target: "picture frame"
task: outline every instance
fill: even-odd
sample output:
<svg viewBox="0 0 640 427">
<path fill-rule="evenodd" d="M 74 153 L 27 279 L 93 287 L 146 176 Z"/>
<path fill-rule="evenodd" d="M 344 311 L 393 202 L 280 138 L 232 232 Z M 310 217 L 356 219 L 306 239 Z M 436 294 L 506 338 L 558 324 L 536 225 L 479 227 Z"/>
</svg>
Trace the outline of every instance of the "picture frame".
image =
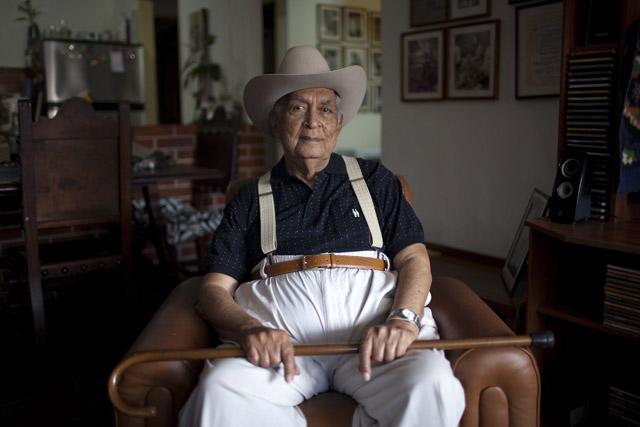
<svg viewBox="0 0 640 427">
<path fill-rule="evenodd" d="M 371 45 L 377 46 L 381 45 L 381 14 L 378 12 L 369 12 L 369 40 Z"/>
<path fill-rule="evenodd" d="M 342 8 L 338 6 L 325 5 L 321 4 L 317 6 L 317 17 L 318 39 L 322 41 L 335 42 L 340 42 L 342 39 Z"/>
<path fill-rule="evenodd" d="M 382 111 L 382 84 L 377 83 L 370 85 L 370 92 L 371 104 L 371 112 L 378 113 Z"/>
<path fill-rule="evenodd" d="M 458 20 L 463 19 L 476 18 L 490 15 L 491 0 L 449 0 L 449 8 L 448 12 L 449 20 Z"/>
<path fill-rule="evenodd" d="M 403 101 L 431 101 L 444 99 L 445 91 L 445 32 L 443 28 L 438 30 L 422 31 L 401 34 L 401 92 Z"/>
<path fill-rule="evenodd" d="M 448 17 L 448 0 L 411 0 L 410 5 L 410 26 L 414 27 L 418 26 L 429 25 L 445 22 Z"/>
<path fill-rule="evenodd" d="M 448 58 L 447 65 L 447 99 L 496 99 L 498 94 L 499 35 L 500 23 L 499 19 L 474 24 L 451 27 L 447 29 Z"/>
<path fill-rule="evenodd" d="M 528 98 L 549 97 L 558 96 L 560 92 L 562 60 L 563 4 L 562 0 L 554 0 L 516 7 L 516 99 Z"/>
<path fill-rule="evenodd" d="M 345 42 L 358 43 L 362 43 L 366 42 L 367 36 L 367 18 L 366 20 L 367 13 L 366 9 L 346 7 L 343 10 L 343 39 Z"/>
<path fill-rule="evenodd" d="M 501 278 L 510 297 L 513 297 L 519 280 L 526 264 L 528 255 L 529 239 L 529 231 L 525 224 L 527 220 L 547 215 L 549 196 L 537 188 L 534 188 L 524 212 L 516 233 L 501 271 Z"/>
<path fill-rule="evenodd" d="M 353 65 L 359 65 L 363 67 L 367 72 L 368 68 L 369 57 L 368 54 L 368 49 L 363 46 L 343 46 L 343 66 L 345 67 Z"/>
<path fill-rule="evenodd" d="M 367 88 L 361 105 L 358 111 L 358 113 L 365 112 L 369 112 L 371 109 L 370 102 L 372 101 L 370 100 L 371 94 L 371 89 L 370 85 L 367 85 Z"/>
<path fill-rule="evenodd" d="M 372 81 L 380 81 L 382 78 L 382 49 L 378 47 L 373 47 L 369 49 L 369 79 Z"/>
<path fill-rule="evenodd" d="M 343 59 L 342 46 L 337 43 L 322 43 L 318 45 L 318 49 L 326 60 L 331 70 L 336 70 L 343 67 Z"/>
</svg>

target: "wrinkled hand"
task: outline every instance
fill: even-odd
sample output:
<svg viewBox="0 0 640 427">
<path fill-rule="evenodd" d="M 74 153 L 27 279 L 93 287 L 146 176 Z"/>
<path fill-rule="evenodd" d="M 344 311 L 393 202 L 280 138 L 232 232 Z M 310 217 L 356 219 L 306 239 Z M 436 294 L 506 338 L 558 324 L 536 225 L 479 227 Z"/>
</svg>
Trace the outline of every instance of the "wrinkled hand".
<svg viewBox="0 0 640 427">
<path fill-rule="evenodd" d="M 365 381 L 369 381 L 371 377 L 371 361 L 380 362 L 389 362 L 403 356 L 406 352 L 408 348 L 418 337 L 418 328 L 411 322 L 400 320 L 391 320 L 386 324 L 369 327 L 366 331 L 360 346 L 359 352 L 360 362 L 359 369 Z"/>
<path fill-rule="evenodd" d="M 295 375 L 299 375 L 300 371 L 295 361 L 294 354 L 294 348 L 290 341 L 289 337 L 285 331 L 264 327 L 256 327 L 243 332 L 240 344 L 247 355 L 247 359 L 253 364 L 265 368 L 275 367 L 283 363 L 285 372 L 285 380 L 290 383 Z"/>
</svg>

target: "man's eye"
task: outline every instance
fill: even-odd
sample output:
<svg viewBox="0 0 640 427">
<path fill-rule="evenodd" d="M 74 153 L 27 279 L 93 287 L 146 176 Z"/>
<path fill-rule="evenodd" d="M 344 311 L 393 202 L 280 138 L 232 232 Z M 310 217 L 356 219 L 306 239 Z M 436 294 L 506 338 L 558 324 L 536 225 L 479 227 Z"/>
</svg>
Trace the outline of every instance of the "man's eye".
<svg viewBox="0 0 640 427">
<path fill-rule="evenodd" d="M 298 111 L 299 111 L 303 110 L 303 106 L 299 105 L 297 105 L 293 107 L 293 110 Z"/>
<path fill-rule="evenodd" d="M 321 110 L 326 113 L 331 112 L 331 109 L 326 107 L 325 107 Z"/>
</svg>

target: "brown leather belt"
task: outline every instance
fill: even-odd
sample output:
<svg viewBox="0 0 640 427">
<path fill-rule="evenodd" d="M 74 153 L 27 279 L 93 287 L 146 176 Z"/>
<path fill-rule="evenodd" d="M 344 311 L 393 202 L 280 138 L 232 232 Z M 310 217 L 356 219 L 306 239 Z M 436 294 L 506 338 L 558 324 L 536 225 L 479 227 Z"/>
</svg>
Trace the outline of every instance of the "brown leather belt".
<svg viewBox="0 0 640 427">
<path fill-rule="evenodd" d="M 268 265 L 264 268 L 267 277 L 271 277 L 292 272 L 300 271 L 313 268 L 345 268 L 370 269 L 384 271 L 388 265 L 384 259 L 380 259 L 365 257 L 330 254 L 306 255 L 298 259 L 291 260 Z M 253 281 L 261 278 L 259 269 L 250 274 Z"/>
</svg>

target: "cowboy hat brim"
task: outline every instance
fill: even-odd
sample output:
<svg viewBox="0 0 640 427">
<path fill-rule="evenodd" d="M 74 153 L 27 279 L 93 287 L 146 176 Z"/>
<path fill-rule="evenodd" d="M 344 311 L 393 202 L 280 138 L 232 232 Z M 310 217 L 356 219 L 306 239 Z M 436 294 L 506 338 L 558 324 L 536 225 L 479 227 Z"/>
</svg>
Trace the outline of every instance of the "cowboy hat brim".
<svg viewBox="0 0 640 427">
<path fill-rule="evenodd" d="M 270 114 L 275 104 L 281 97 L 298 90 L 312 88 L 329 88 L 339 94 L 342 100 L 343 126 L 347 124 L 355 115 L 359 109 L 365 96 L 367 82 L 366 73 L 362 67 L 355 65 L 336 70 L 314 74 L 268 74 L 257 76 L 250 80 L 245 87 L 243 98 L 246 112 L 256 127 L 269 136 L 274 136 L 271 129 Z"/>
</svg>

